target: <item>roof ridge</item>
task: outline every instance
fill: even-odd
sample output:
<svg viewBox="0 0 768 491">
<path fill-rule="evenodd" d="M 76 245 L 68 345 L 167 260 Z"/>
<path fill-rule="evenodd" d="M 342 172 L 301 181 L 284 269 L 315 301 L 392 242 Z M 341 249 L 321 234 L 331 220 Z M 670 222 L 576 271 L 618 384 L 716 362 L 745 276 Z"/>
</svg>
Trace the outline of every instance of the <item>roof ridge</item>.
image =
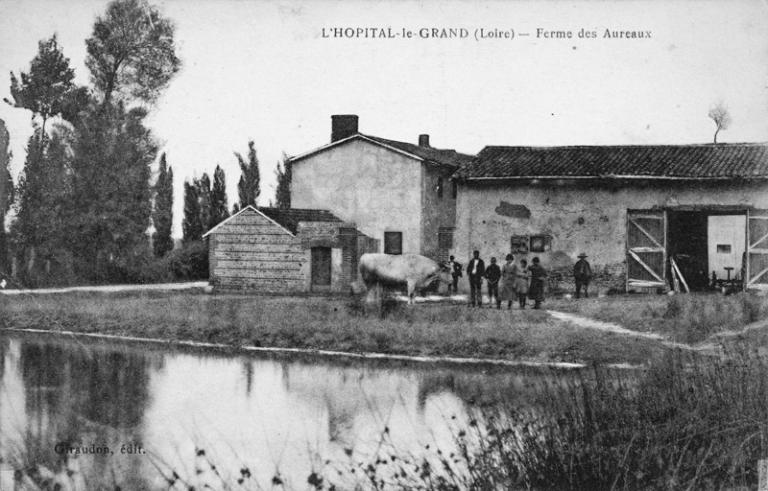
<svg viewBox="0 0 768 491">
<path fill-rule="evenodd" d="M 665 147 L 681 148 L 690 147 L 698 147 L 715 148 L 724 147 L 767 146 L 768 141 L 763 142 L 737 142 L 707 143 L 660 144 L 588 144 L 566 145 L 485 145 L 483 149 L 499 148 L 508 149 L 532 149 L 536 150 L 559 149 L 600 148 L 642 148 Z"/>
</svg>

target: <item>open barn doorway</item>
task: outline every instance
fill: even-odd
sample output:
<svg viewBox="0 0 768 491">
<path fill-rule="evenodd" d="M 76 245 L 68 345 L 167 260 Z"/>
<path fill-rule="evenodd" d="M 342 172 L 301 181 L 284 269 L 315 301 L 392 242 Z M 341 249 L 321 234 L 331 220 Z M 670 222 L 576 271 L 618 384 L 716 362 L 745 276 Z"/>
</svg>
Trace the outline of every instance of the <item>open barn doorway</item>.
<svg viewBox="0 0 768 491">
<path fill-rule="evenodd" d="M 667 277 L 672 279 L 671 268 L 671 260 L 675 261 L 691 291 L 699 291 L 707 289 L 709 285 L 708 262 L 708 216 L 706 212 L 698 211 L 667 211 L 668 237 L 667 247 L 670 260 Z"/>
<path fill-rule="evenodd" d="M 676 262 L 685 280 L 692 291 L 700 291 L 705 290 L 724 281 L 741 281 L 743 276 L 742 265 L 746 244 L 746 214 L 740 211 L 725 210 L 716 208 L 706 209 L 698 210 L 667 210 L 668 237 L 667 246 L 669 258 Z M 672 278 L 671 261 L 668 267 L 668 278 Z"/>
</svg>

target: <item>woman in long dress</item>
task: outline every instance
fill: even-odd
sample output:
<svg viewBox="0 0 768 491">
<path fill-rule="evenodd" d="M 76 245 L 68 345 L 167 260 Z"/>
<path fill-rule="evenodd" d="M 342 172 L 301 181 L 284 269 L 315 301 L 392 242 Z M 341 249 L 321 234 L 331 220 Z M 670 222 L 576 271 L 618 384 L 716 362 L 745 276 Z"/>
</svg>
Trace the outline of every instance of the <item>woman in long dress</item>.
<svg viewBox="0 0 768 491">
<path fill-rule="evenodd" d="M 501 269 L 501 288 L 499 294 L 500 301 L 507 301 L 509 310 L 511 309 L 513 300 L 516 298 L 516 293 L 515 284 L 518 271 L 518 267 L 514 262 L 514 258 L 512 254 L 507 254 L 505 263 Z"/>
<path fill-rule="evenodd" d="M 520 266 L 517 271 L 515 282 L 515 288 L 520 308 L 524 309 L 526 305 L 526 302 L 529 289 L 529 273 L 527 267 L 527 261 L 523 258 L 520 262 Z"/>
</svg>

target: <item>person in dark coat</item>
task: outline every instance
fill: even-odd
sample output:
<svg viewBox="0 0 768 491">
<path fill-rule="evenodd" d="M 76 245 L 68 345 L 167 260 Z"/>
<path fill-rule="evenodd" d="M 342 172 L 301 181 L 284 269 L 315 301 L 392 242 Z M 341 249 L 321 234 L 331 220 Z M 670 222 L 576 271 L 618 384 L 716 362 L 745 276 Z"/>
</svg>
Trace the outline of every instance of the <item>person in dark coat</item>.
<svg viewBox="0 0 768 491">
<path fill-rule="evenodd" d="M 578 257 L 579 259 L 574 266 L 573 273 L 575 281 L 575 298 L 579 299 L 581 295 L 581 290 L 583 287 L 585 299 L 588 298 L 588 287 L 592 277 L 592 272 L 590 264 L 586 259 L 588 256 L 582 252 Z"/>
<path fill-rule="evenodd" d="M 501 277 L 501 269 L 496 263 L 496 257 L 491 257 L 491 263 L 485 271 L 485 276 L 488 286 L 489 301 L 492 307 L 494 299 L 499 310 L 501 307 L 501 300 L 499 296 L 499 281 Z"/>
<path fill-rule="evenodd" d="M 456 261 L 454 256 L 450 256 L 449 265 L 449 269 L 451 273 L 452 279 L 452 284 L 449 285 L 449 295 L 451 292 L 455 293 L 459 292 L 457 287 L 459 278 L 463 275 L 462 270 L 462 265 Z"/>
<path fill-rule="evenodd" d="M 530 278 L 529 298 L 534 301 L 534 309 L 540 309 L 541 304 L 544 300 L 545 279 L 547 276 L 547 272 L 540 264 L 539 257 L 533 257 L 531 266 L 529 266 Z"/>
<path fill-rule="evenodd" d="M 479 308 L 482 304 L 482 296 L 481 292 L 483 279 L 485 271 L 484 261 L 479 256 L 479 251 L 475 250 L 473 253 L 473 258 L 470 260 L 466 269 L 470 285 L 470 304 L 473 306 L 477 305 Z"/>
</svg>

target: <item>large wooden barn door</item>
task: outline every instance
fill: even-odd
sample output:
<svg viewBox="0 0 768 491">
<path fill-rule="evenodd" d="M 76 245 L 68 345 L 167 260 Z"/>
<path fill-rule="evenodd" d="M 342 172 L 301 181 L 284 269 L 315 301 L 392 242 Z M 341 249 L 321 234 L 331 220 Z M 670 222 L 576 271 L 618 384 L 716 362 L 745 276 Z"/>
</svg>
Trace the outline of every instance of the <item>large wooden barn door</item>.
<svg viewBox="0 0 768 491">
<path fill-rule="evenodd" d="M 312 286 L 331 286 L 331 249 L 327 247 L 313 247 L 311 250 L 311 280 Z"/>
<path fill-rule="evenodd" d="M 768 289 L 768 210 L 748 210 L 747 244 L 746 271 L 746 288 L 753 288 Z"/>
<path fill-rule="evenodd" d="M 666 213 L 662 210 L 627 210 L 627 289 L 636 288 L 666 287 Z"/>
</svg>

